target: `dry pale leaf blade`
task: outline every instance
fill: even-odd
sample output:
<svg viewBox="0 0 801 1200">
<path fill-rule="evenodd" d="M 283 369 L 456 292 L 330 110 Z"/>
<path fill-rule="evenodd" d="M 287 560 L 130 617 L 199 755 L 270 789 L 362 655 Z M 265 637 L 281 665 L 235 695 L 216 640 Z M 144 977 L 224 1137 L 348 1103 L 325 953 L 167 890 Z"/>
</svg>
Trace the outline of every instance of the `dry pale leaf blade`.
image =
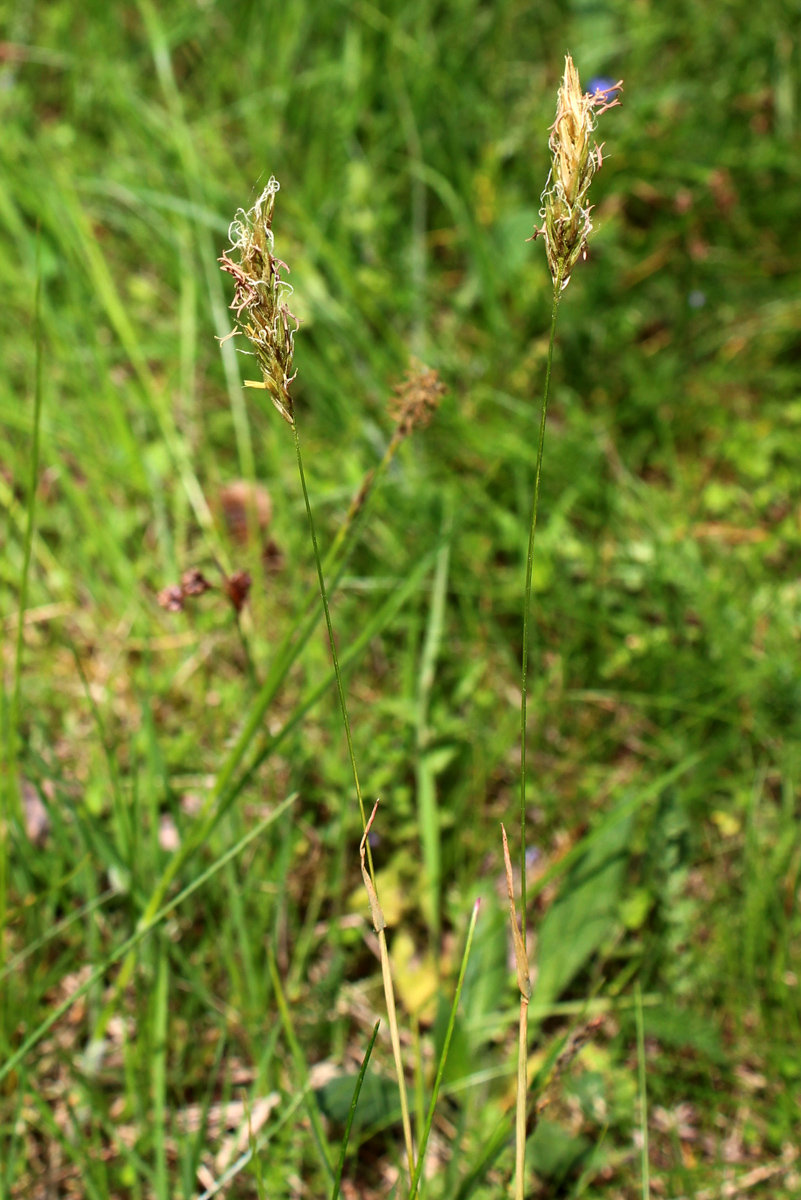
<svg viewBox="0 0 801 1200">
<path fill-rule="evenodd" d="M 525 943 L 519 927 L 514 896 L 514 880 L 505 827 L 501 824 L 505 867 L 510 909 L 510 914 L 519 988 L 522 996 L 528 1001 L 531 994 L 530 970 Z"/>
<path fill-rule="evenodd" d="M 379 801 L 377 800 L 365 828 L 360 844 L 360 858 L 362 874 L 369 901 L 374 928 L 377 934 L 387 926 L 378 899 L 377 895 L 365 863 L 366 847 L 369 833 L 378 809 Z"/>
</svg>

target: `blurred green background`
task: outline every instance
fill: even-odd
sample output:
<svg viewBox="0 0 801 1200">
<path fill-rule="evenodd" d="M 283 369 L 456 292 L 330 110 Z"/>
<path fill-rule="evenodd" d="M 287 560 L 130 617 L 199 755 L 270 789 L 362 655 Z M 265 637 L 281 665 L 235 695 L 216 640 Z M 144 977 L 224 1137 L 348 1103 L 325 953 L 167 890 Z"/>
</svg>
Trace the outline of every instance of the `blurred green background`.
<svg viewBox="0 0 801 1200">
<path fill-rule="evenodd" d="M 229 223 L 277 175 L 276 252 L 289 265 L 298 317 L 296 403 L 323 550 L 392 434 L 387 402 L 413 357 L 437 369 L 450 390 L 431 426 L 407 441 L 381 485 L 332 607 L 341 653 L 365 632 L 347 678 L 364 794 L 383 799 L 375 848 L 417 1108 L 426 1094 L 473 899 L 484 898 L 431 1156 L 430 1198 L 508 1195 L 517 993 L 508 945 L 498 823 L 514 824 L 523 576 L 551 288 L 541 243 L 529 244 L 549 166 L 547 136 L 566 50 L 584 81 L 625 78 L 623 105 L 600 118 L 605 165 L 593 185 L 596 231 L 560 307 L 536 557 L 530 748 L 531 925 L 537 936 L 531 1067 L 539 1091 L 570 1022 L 598 1016 L 590 1041 L 557 1082 L 530 1145 L 531 1196 L 642 1196 L 642 1126 L 647 1125 L 654 1196 L 797 1195 L 801 1073 L 798 814 L 801 759 L 801 380 L 798 90 L 801 18 L 797 3 L 503 0 L 229 0 L 142 4 L 20 0 L 0 5 L 0 615 L 3 622 L 5 787 L 9 859 L 0 1038 L 3 1059 L 131 935 L 169 855 L 186 842 L 314 576 L 290 432 L 261 394 L 240 387 L 254 368 L 228 341 L 230 281 L 217 270 Z M 275 822 L 140 944 L 134 978 L 118 993 L 113 969 L 99 978 L 0 1085 L 0 1196 L 196 1197 L 248 1150 L 246 1110 L 265 1146 L 227 1185 L 227 1196 L 326 1194 L 300 1093 L 307 1067 L 334 1144 L 382 994 L 360 887 L 357 818 L 334 691 L 329 687 L 258 767 L 178 879 L 190 884 L 288 793 L 299 792 L 290 817 Z M 382 1034 L 365 1086 L 343 1196 L 391 1195 L 400 1153 L 389 1053 Z M 41 457 L 18 707 L 15 660 L 33 431 L 37 227 L 43 294 Z M 318 625 L 247 749 L 251 759 L 329 675 L 329 647 Z M 215 561 L 254 575 L 241 638 L 219 591 L 169 614 L 155 596 L 193 566 L 216 582 Z M 261 527 L 231 519 L 231 483 L 263 486 Z M 305 1067 L 281 1030 L 268 961 L 277 958 Z M 647 1106 L 638 1090 L 634 987 L 643 993 Z"/>
</svg>

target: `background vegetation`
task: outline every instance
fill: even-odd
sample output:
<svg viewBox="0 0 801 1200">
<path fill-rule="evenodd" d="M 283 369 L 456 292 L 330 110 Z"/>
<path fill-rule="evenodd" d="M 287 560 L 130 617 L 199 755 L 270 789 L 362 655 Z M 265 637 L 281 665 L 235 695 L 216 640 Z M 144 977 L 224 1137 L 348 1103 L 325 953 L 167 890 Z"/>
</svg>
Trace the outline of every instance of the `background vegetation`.
<svg viewBox="0 0 801 1200">
<path fill-rule="evenodd" d="M 8 873 L 0 1029 L 2 1062 L 61 1004 L 86 989 L 0 1083 L 0 1195 L 18 1197 L 195 1197 L 248 1152 L 247 1112 L 257 1153 L 226 1186 L 229 1197 L 327 1195 L 304 1103 L 316 1093 L 327 1137 L 337 1144 L 359 1062 L 384 1000 L 358 870 L 358 825 L 323 626 L 318 625 L 234 773 L 264 759 L 182 869 L 170 896 L 220 867 L 137 946 L 137 971 L 118 989 L 119 966 L 91 975 L 132 936 L 166 863 L 197 836 L 199 816 L 314 577 L 289 431 L 259 393 L 240 389 L 250 365 L 228 342 L 230 286 L 216 266 L 232 215 L 277 174 L 276 252 L 290 264 L 298 316 L 296 400 L 324 550 L 392 430 L 387 403 L 412 354 L 440 371 L 450 391 L 432 425 L 405 444 L 384 481 L 333 604 L 341 652 L 353 645 L 349 701 L 366 796 L 383 798 L 374 850 L 393 954 L 413 1092 L 422 1108 L 474 898 L 483 902 L 432 1148 L 427 1197 L 499 1197 L 509 1190 L 517 997 L 505 912 L 499 824 L 514 812 L 521 588 L 551 285 L 541 246 L 528 244 L 547 171 L 547 135 L 566 49 L 583 76 L 625 77 L 624 105 L 604 117 L 607 161 L 594 186 L 598 230 L 561 306 L 536 558 L 530 864 L 539 974 L 532 1005 L 535 1088 L 571 1022 L 595 1018 L 587 1044 L 556 1083 L 531 1142 L 532 1196 L 641 1196 L 643 1126 L 633 996 L 643 992 L 651 1194 L 702 1197 L 798 1194 L 801 706 L 801 343 L 799 339 L 799 10 L 790 0 L 696 4 L 678 0 L 389 0 L 16 3 L 0 4 L 0 507 Z M 343 1195 L 391 1195 L 401 1151 L 388 1045 L 382 1030 L 361 1097 Z M 242 639 L 219 590 L 169 614 L 155 596 L 192 566 L 218 581 L 213 561 L 254 575 Z M 43 286 L 41 451 L 21 662 L 16 644 L 33 444 L 37 226 Z M 273 511 L 245 519 L 229 486 L 246 479 L 266 487 Z M 220 858 L 293 792 L 298 799 L 226 864 Z M 277 1016 L 280 977 L 297 1043 Z M 316 688 L 319 700 L 262 754 Z"/>
</svg>

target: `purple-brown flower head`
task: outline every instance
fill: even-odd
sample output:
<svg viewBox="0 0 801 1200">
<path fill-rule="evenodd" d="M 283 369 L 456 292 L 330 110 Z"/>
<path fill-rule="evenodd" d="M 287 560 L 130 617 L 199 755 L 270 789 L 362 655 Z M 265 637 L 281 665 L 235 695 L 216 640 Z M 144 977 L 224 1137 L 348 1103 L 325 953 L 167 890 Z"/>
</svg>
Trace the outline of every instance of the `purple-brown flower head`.
<svg viewBox="0 0 801 1200">
<path fill-rule="evenodd" d="M 397 434 L 401 437 L 408 437 L 414 429 L 428 425 L 437 409 L 447 389 L 440 379 L 437 371 L 423 366 L 415 361 L 407 372 L 404 381 L 394 387 L 394 395 L 390 404 L 390 412 L 396 423 Z"/>
</svg>

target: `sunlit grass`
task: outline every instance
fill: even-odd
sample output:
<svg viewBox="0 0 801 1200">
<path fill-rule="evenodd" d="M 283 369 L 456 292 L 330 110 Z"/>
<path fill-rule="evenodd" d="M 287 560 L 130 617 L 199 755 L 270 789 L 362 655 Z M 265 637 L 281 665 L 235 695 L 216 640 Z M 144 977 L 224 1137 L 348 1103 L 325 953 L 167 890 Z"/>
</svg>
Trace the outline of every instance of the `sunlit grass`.
<svg viewBox="0 0 801 1200">
<path fill-rule="evenodd" d="M 217 268 L 231 212 L 254 201 L 273 170 L 282 180 L 282 243 L 302 324 L 296 350 L 303 452 L 365 797 L 382 797 L 376 870 L 399 1006 L 410 1087 L 418 1074 L 426 1117 L 474 899 L 483 897 L 428 1148 L 427 1197 L 507 1196 L 511 1179 L 517 1018 L 498 825 L 514 810 L 519 771 L 520 583 L 525 564 L 552 283 L 527 240 L 537 218 L 555 90 L 566 49 L 587 78 L 627 79 L 598 180 L 590 260 L 575 272 L 557 341 L 533 580 L 528 739 L 529 926 L 540 970 L 530 1005 L 532 1106 L 549 1099 L 528 1147 L 532 1195 L 642 1195 L 639 1063 L 646 1071 L 651 1194 L 702 1195 L 744 1177 L 770 1195 L 792 1194 L 798 1129 L 798 788 L 801 702 L 797 665 L 801 419 L 796 356 L 797 29 L 783 6 L 534 8 L 511 1 L 408 4 L 81 7 L 64 2 L 6 11 L 1 36 L 0 581 L 7 765 L 18 630 L 22 632 L 17 776 L 1 781 L 24 805 L 9 831 L 0 1117 L 0 1195 L 31 1197 L 41 1185 L 92 1197 L 198 1196 L 225 1177 L 229 1196 L 330 1194 L 305 1112 L 314 1102 L 335 1160 L 382 992 L 358 861 L 361 826 L 353 805 L 301 489 L 282 423 L 264 397 L 239 387 L 248 365 L 229 341 L 224 281 Z M 404 1159 L 388 1035 L 382 1023 L 350 1130 L 340 1195 L 389 1195 Z M 413 353 L 438 370 L 450 389 L 431 425 L 387 455 L 396 425 L 388 403 Z M 242 625 L 254 670 L 219 589 L 171 614 L 155 596 L 193 566 L 218 583 L 216 563 L 254 578 Z M 224 515 L 223 486 L 253 477 L 272 497 L 270 526 L 242 539 Z M 43 374 L 36 524 L 26 544 L 35 408 L 36 224 L 41 228 Z M 317 1102 L 311 1101 L 278 1013 L 271 953 Z M 368 510 L 330 552 L 353 498 L 376 467 Z M 553 1061 L 589 1021 L 589 1038 L 556 1079 Z M 295 791 L 291 815 L 270 816 Z"/>
</svg>

